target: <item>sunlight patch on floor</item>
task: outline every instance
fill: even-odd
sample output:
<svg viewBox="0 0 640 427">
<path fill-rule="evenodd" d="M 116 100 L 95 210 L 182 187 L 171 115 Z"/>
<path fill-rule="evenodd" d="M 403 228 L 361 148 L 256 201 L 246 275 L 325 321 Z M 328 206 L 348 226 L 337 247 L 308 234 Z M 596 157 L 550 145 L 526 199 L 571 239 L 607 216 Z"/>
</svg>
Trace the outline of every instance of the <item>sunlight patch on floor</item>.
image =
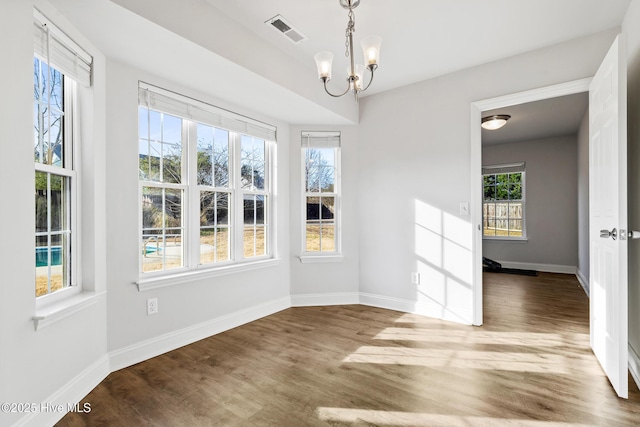
<svg viewBox="0 0 640 427">
<path fill-rule="evenodd" d="M 419 426 L 442 427 L 467 427 L 471 426 L 502 427 L 514 426 L 525 427 L 586 427 L 586 424 L 567 423 L 561 422 L 515 419 L 505 419 L 489 417 L 466 416 L 392 411 L 343 408 L 319 407 L 316 411 L 319 419 L 323 421 L 350 423 L 362 422 L 387 426 Z"/>
<path fill-rule="evenodd" d="M 398 328 L 389 327 L 383 330 L 373 338 L 380 340 L 393 340 L 423 342 L 441 342 L 452 343 L 510 345 L 546 347 L 554 347 L 570 345 L 589 347 L 589 334 L 566 334 L 542 333 L 512 332 L 496 332 L 475 330 L 449 330 Z"/>
<path fill-rule="evenodd" d="M 555 354 L 494 351 L 462 351 L 425 348 L 385 347 L 379 346 L 363 346 L 342 360 L 346 363 L 361 363 L 395 365 L 419 366 L 433 368 L 444 368 L 513 371 L 518 372 L 549 373 L 565 375 L 570 375 L 579 372 L 583 374 L 600 374 L 598 367 L 590 357 L 571 358 L 570 360 L 563 356 Z"/>
</svg>

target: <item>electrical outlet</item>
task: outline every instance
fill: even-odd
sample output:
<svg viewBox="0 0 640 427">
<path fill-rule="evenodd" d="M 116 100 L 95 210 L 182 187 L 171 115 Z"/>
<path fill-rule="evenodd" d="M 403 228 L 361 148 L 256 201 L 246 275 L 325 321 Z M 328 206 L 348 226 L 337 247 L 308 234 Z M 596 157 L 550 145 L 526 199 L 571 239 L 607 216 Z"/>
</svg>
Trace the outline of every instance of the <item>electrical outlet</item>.
<svg viewBox="0 0 640 427">
<path fill-rule="evenodd" d="M 411 276 L 411 280 L 412 284 L 419 285 L 420 283 L 420 274 L 417 272 L 412 272 Z"/>
<path fill-rule="evenodd" d="M 158 312 L 158 302 L 157 298 L 152 298 L 147 300 L 147 315 L 157 314 Z"/>
</svg>

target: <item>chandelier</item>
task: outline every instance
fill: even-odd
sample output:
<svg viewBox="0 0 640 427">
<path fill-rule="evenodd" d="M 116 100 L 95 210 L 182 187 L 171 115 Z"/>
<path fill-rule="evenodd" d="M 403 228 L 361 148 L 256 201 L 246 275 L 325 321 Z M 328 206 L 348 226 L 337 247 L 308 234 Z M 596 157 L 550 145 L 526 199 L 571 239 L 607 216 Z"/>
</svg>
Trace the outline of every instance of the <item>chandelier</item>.
<svg viewBox="0 0 640 427">
<path fill-rule="evenodd" d="M 355 20 L 354 9 L 360 4 L 360 0 L 339 0 L 340 5 L 349 11 L 348 16 L 349 19 L 345 33 L 345 56 L 350 59 L 350 64 L 347 70 L 347 87 L 345 91 L 339 94 L 334 94 L 329 91 L 327 87 L 327 82 L 331 80 L 333 55 L 331 52 L 325 51 L 317 53 L 314 57 L 318 71 L 318 76 L 323 83 L 325 91 L 330 95 L 334 97 L 340 97 L 352 91 L 357 103 L 359 93 L 367 90 L 373 81 L 374 72 L 378 66 L 380 49 L 382 39 L 377 36 L 368 36 L 361 41 L 364 57 L 364 65 L 355 63 L 353 51 L 353 34 L 355 31 Z M 369 70 L 370 76 L 368 84 L 364 87 L 364 72 L 365 68 Z"/>
</svg>

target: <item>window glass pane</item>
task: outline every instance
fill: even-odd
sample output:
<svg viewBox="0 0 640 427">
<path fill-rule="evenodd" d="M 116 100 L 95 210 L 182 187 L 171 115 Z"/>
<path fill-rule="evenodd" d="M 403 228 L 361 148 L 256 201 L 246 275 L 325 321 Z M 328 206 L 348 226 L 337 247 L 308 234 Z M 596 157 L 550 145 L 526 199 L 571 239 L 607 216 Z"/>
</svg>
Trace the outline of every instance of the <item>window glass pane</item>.
<svg viewBox="0 0 640 427">
<path fill-rule="evenodd" d="M 512 219 L 522 219 L 522 204 L 520 203 L 510 203 L 509 206 L 509 218 Z"/>
<path fill-rule="evenodd" d="M 513 200 L 521 200 L 522 198 L 521 184 L 511 184 L 509 185 L 510 199 Z"/>
<path fill-rule="evenodd" d="M 166 231 L 163 248 L 164 254 L 165 269 L 179 268 L 183 266 L 183 261 L 182 228 L 167 228 Z"/>
<path fill-rule="evenodd" d="M 265 141 L 243 135 L 241 139 L 241 176 L 242 188 L 251 189 L 264 189 L 265 183 Z"/>
<path fill-rule="evenodd" d="M 182 179 L 182 147 L 178 144 L 163 144 L 163 160 L 162 164 L 163 166 L 162 170 L 163 182 L 172 183 L 181 183 Z"/>
<path fill-rule="evenodd" d="M 202 191 L 200 197 L 200 224 L 204 227 L 208 226 L 229 225 L 229 193 Z"/>
<path fill-rule="evenodd" d="M 214 136 L 214 155 L 213 153 L 215 170 L 214 175 L 214 185 L 218 187 L 229 187 L 229 132 L 225 130 L 215 129 Z"/>
<path fill-rule="evenodd" d="M 257 195 L 255 201 L 255 210 L 256 208 L 255 216 L 256 224 L 263 225 L 265 224 L 265 197 L 260 195 Z"/>
<path fill-rule="evenodd" d="M 162 151 L 162 144 L 155 142 L 151 141 L 149 144 L 149 153 L 147 159 L 141 159 L 146 163 L 141 168 L 143 172 L 145 172 L 148 180 L 153 181 L 159 182 L 161 178 L 160 177 L 160 167 Z"/>
<path fill-rule="evenodd" d="M 333 192 L 335 184 L 335 149 L 327 149 L 307 148 L 305 155 L 305 172 L 306 192 Z"/>
<path fill-rule="evenodd" d="M 48 194 L 47 190 L 48 186 L 47 179 L 48 181 L 48 174 L 44 172 L 35 171 L 35 212 L 36 232 L 48 232 Z"/>
<path fill-rule="evenodd" d="M 320 210 L 321 212 L 320 197 L 307 197 L 306 208 L 306 217 L 307 221 L 314 221 L 320 219 Z"/>
<path fill-rule="evenodd" d="M 139 105 L 138 112 L 138 130 L 140 139 L 149 139 L 149 129 L 148 118 L 149 110 L 145 107 Z"/>
<path fill-rule="evenodd" d="M 513 236 L 520 237 L 522 236 L 522 220 L 510 220 L 509 223 L 509 236 Z"/>
<path fill-rule="evenodd" d="M 69 178 L 53 174 L 50 174 L 50 201 L 51 223 L 51 231 L 57 231 L 68 230 L 69 228 L 67 211 L 68 207 L 68 184 Z"/>
<path fill-rule="evenodd" d="M 142 253 L 143 258 L 142 261 L 142 271 L 145 272 L 158 271 L 163 269 L 163 230 L 143 230 Z"/>
<path fill-rule="evenodd" d="M 321 197 L 322 205 L 321 209 L 320 216 L 322 220 L 333 220 L 335 215 L 335 197 Z"/>
<path fill-rule="evenodd" d="M 161 116 L 163 116 L 162 128 L 163 132 L 162 137 L 162 141 L 166 143 L 179 145 L 182 141 L 182 119 L 165 113 Z"/>
<path fill-rule="evenodd" d="M 322 230 L 321 239 L 321 250 L 324 252 L 335 252 L 335 229 L 334 225 L 330 224 L 329 225 L 323 224 L 321 230 Z"/>
<path fill-rule="evenodd" d="M 155 141 L 162 141 L 161 126 L 161 113 L 153 110 L 149 110 L 149 115 L 148 119 L 149 125 L 149 136 L 150 140 Z"/>
<path fill-rule="evenodd" d="M 145 230 L 154 229 L 161 229 L 163 224 L 162 193 L 162 189 L 150 187 L 143 187 L 142 212 L 143 234 L 145 233 Z"/>
<path fill-rule="evenodd" d="M 34 115 L 33 119 L 34 133 L 34 158 L 35 162 L 41 162 L 42 142 L 41 138 L 43 136 L 41 132 L 43 124 L 43 118 L 41 115 L 41 106 L 37 101 L 34 105 Z"/>
<path fill-rule="evenodd" d="M 484 189 L 484 200 L 495 200 L 495 187 L 493 186 L 485 186 Z"/>
<path fill-rule="evenodd" d="M 182 228 L 182 190 L 176 189 L 165 189 L 165 226 L 173 228 Z"/>
<path fill-rule="evenodd" d="M 45 154 L 45 163 L 54 166 L 62 166 L 63 156 L 63 114 L 57 111 L 53 110 L 45 117 L 45 123 L 49 123 L 46 129 L 45 144 L 46 149 Z"/>
<path fill-rule="evenodd" d="M 229 260 L 229 239 L 230 237 L 228 228 L 222 227 L 208 227 L 206 228 L 202 228 L 200 234 L 200 264 L 206 264 L 227 261 Z"/>
<path fill-rule="evenodd" d="M 319 223 L 307 223 L 306 230 L 306 252 L 316 252 L 320 251 L 320 227 Z"/>
<path fill-rule="evenodd" d="M 213 127 L 199 124 L 197 126 L 197 147 L 198 151 L 197 158 L 197 171 L 198 185 L 202 185 L 213 186 L 213 178 Z"/>
<path fill-rule="evenodd" d="M 264 196 L 244 195 L 244 219 L 243 242 L 243 254 L 245 258 L 249 257 L 262 255 L 266 253 L 264 217 Z"/>
<path fill-rule="evenodd" d="M 228 187 L 229 181 L 229 140 L 228 131 L 221 130 L 206 125 L 198 124 L 197 128 L 198 142 L 197 140 L 198 152 L 198 156 L 197 160 L 198 166 L 198 185 L 203 185 L 221 187 Z"/>
</svg>

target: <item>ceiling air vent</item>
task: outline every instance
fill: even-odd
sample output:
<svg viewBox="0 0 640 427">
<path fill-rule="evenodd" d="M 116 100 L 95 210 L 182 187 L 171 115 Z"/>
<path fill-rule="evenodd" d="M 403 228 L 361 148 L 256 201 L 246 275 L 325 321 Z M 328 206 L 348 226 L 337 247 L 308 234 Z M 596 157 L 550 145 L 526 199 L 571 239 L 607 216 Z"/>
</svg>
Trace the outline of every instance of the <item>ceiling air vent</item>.
<svg viewBox="0 0 640 427">
<path fill-rule="evenodd" d="M 291 41 L 296 44 L 303 41 L 307 39 L 307 37 L 297 30 L 292 27 L 289 23 L 285 21 L 283 17 L 278 15 L 266 21 L 265 23 L 270 25 L 281 33 L 285 35 Z"/>
</svg>

